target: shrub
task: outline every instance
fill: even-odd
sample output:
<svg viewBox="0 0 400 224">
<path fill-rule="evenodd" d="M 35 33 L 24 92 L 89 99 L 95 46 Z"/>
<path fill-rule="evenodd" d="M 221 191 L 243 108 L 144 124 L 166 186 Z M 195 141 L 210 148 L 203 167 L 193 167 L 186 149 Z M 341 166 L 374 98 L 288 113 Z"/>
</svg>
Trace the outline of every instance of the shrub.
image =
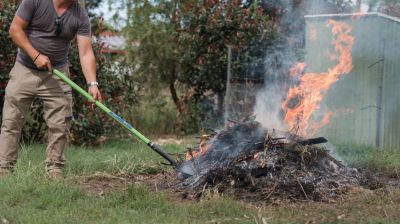
<svg viewBox="0 0 400 224">
<path fill-rule="evenodd" d="M 16 49 L 12 43 L 10 38 L 8 34 L 9 27 L 14 15 L 17 8 L 15 4 L 7 4 L 7 1 L 1 1 L 0 4 L 0 103 L 2 107 L 4 98 L 5 88 L 7 84 L 8 78 L 8 74 L 12 67 L 15 61 Z"/>
</svg>

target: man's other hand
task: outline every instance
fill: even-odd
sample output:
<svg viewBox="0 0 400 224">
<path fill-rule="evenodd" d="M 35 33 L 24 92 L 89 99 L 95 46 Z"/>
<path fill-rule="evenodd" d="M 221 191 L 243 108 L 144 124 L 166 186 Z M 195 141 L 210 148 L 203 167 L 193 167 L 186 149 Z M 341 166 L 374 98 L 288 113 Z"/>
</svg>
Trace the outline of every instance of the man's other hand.
<svg viewBox="0 0 400 224">
<path fill-rule="evenodd" d="M 50 73 L 52 72 L 52 66 L 50 60 L 47 56 L 40 54 L 35 61 L 36 62 L 34 62 L 37 67 L 37 68 L 41 69 L 46 70 Z"/>
<path fill-rule="evenodd" d="M 95 100 L 102 102 L 102 97 L 97 85 L 93 85 L 89 87 L 88 92 L 93 98 Z"/>
</svg>

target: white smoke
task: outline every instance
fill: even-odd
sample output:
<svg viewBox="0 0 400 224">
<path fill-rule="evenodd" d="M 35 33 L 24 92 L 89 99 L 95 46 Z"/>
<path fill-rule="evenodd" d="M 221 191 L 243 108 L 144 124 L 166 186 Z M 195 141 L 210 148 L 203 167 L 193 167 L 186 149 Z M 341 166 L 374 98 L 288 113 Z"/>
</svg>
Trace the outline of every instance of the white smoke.
<svg viewBox="0 0 400 224">
<path fill-rule="evenodd" d="M 254 109 L 254 113 L 256 116 L 256 121 L 260 122 L 265 128 L 270 129 L 275 129 L 283 131 L 287 130 L 286 126 L 282 120 L 282 114 L 280 111 L 281 105 L 283 100 L 284 94 L 277 86 L 272 85 L 268 88 L 264 88 L 263 90 L 259 92 L 256 101 L 256 105 Z"/>
<path fill-rule="evenodd" d="M 285 12 L 281 19 L 280 26 L 280 30 L 284 31 L 283 36 L 286 41 L 277 40 L 277 43 L 271 45 L 267 52 L 265 60 L 265 84 L 263 89 L 258 92 L 254 112 L 256 116 L 256 120 L 262 124 L 265 128 L 286 131 L 288 127 L 284 124 L 282 109 L 281 110 L 282 103 L 286 96 L 289 87 L 293 86 L 297 82 L 287 74 L 290 68 L 299 60 L 299 53 L 304 47 L 306 33 L 304 16 L 310 14 L 334 14 L 339 13 L 337 6 L 325 0 L 312 0 L 304 1 L 299 4 L 291 3 L 287 2 Z"/>
</svg>

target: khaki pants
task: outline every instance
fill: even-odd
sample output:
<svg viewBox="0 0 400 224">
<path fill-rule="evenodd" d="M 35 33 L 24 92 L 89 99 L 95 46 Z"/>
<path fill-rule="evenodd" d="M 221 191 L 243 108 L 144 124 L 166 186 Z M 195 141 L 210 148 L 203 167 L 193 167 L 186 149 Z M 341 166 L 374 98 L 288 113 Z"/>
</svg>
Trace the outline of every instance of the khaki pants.
<svg viewBox="0 0 400 224">
<path fill-rule="evenodd" d="M 35 97 L 37 97 L 43 101 L 44 107 L 44 118 L 48 127 L 48 139 L 49 143 L 46 152 L 46 160 L 45 162 L 47 171 L 61 171 L 65 163 L 63 152 L 68 140 L 70 125 L 72 118 L 72 95 L 70 87 L 57 77 L 45 71 L 41 71 L 29 69 L 17 61 L 10 73 L 10 79 L 7 85 L 6 90 L 3 111 L 3 120 L 1 128 L 0 141 L 0 169 L 12 170 L 17 160 L 21 132 L 25 121 L 25 118 Z M 69 76 L 67 65 L 62 71 Z"/>
</svg>

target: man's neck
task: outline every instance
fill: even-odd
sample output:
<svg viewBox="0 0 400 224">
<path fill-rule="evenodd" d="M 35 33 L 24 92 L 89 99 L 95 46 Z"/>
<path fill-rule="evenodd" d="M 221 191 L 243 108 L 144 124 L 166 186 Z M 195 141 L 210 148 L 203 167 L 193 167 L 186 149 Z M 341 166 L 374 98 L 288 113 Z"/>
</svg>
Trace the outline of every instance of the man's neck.
<svg viewBox="0 0 400 224">
<path fill-rule="evenodd" d="M 70 6 L 75 2 L 72 0 L 53 0 L 54 7 L 57 9 L 66 9 L 70 7 L 68 6 Z"/>
</svg>

